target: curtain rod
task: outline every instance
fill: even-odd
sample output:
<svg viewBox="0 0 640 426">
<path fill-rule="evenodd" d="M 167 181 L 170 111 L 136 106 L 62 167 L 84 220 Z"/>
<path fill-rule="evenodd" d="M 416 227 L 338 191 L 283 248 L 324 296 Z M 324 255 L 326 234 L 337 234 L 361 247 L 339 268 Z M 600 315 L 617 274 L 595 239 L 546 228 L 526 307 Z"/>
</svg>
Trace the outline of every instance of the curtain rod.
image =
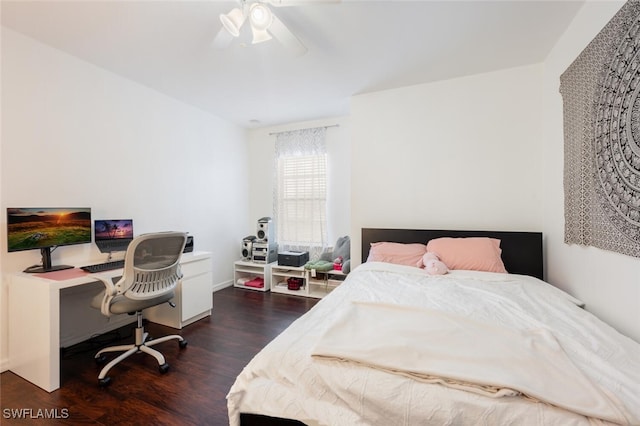
<svg viewBox="0 0 640 426">
<path fill-rule="evenodd" d="M 321 126 L 306 128 L 291 130 L 285 130 L 277 132 L 271 132 L 268 134 L 269 136 L 276 135 L 282 133 L 293 131 L 306 130 L 310 129 L 327 128 L 334 127 L 338 127 L 341 125 L 337 124 L 333 124 L 331 125 Z"/>
</svg>

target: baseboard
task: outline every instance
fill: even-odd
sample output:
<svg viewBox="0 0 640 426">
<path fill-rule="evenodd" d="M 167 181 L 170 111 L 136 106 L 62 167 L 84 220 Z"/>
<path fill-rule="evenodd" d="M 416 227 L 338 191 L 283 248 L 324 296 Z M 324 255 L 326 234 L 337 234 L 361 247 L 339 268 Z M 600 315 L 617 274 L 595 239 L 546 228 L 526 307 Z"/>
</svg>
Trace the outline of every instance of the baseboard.
<svg viewBox="0 0 640 426">
<path fill-rule="evenodd" d="M 9 364 L 9 360 L 8 358 L 4 358 L 0 360 L 0 373 L 4 372 L 9 370 L 10 365 Z"/>
<path fill-rule="evenodd" d="M 215 292 L 231 286 L 233 285 L 233 280 L 229 280 L 218 284 L 215 284 L 213 287 L 213 292 Z"/>
</svg>

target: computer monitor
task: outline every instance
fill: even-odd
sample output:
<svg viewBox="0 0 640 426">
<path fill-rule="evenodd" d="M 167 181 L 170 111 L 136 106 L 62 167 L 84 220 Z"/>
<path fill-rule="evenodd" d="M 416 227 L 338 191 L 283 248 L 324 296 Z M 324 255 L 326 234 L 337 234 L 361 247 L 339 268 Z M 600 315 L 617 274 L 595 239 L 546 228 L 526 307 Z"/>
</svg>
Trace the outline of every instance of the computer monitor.
<svg viewBox="0 0 640 426">
<path fill-rule="evenodd" d="M 7 228 L 8 250 L 10 252 L 39 249 L 42 256 L 42 266 L 28 268 L 23 272 L 46 272 L 74 268 L 69 265 L 51 265 L 51 251 L 60 246 L 91 243 L 91 208 L 7 208 Z"/>
<path fill-rule="evenodd" d="M 126 251 L 129 244 L 134 238 L 133 223 L 133 219 L 121 219 L 117 220 L 95 220 L 94 225 L 95 244 L 102 253 L 109 253 L 119 251 Z"/>
</svg>

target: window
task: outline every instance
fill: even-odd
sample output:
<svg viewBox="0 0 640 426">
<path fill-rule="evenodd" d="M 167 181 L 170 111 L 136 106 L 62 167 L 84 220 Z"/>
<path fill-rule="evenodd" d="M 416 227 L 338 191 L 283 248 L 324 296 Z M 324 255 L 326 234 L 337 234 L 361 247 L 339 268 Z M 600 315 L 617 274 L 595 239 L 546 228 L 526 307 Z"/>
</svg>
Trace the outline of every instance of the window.
<svg viewBox="0 0 640 426">
<path fill-rule="evenodd" d="M 327 232 L 327 159 L 325 139 L 326 128 L 318 128 L 279 133 L 276 140 L 276 181 L 274 187 L 274 216 L 280 250 L 302 250 L 309 251 L 311 257 L 316 257 L 326 248 Z"/>
</svg>

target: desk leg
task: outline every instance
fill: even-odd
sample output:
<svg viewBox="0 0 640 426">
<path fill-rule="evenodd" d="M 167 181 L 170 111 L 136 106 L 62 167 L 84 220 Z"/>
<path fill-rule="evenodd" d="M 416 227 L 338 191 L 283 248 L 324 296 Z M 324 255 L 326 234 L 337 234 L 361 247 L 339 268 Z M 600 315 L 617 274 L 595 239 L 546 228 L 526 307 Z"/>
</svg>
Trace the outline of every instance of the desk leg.
<svg viewBox="0 0 640 426">
<path fill-rule="evenodd" d="M 47 391 L 52 392 L 60 387 L 60 354 L 59 350 L 60 318 L 59 290 L 48 282 L 27 277 L 14 277 L 9 282 L 9 356 L 10 370 Z"/>
</svg>

